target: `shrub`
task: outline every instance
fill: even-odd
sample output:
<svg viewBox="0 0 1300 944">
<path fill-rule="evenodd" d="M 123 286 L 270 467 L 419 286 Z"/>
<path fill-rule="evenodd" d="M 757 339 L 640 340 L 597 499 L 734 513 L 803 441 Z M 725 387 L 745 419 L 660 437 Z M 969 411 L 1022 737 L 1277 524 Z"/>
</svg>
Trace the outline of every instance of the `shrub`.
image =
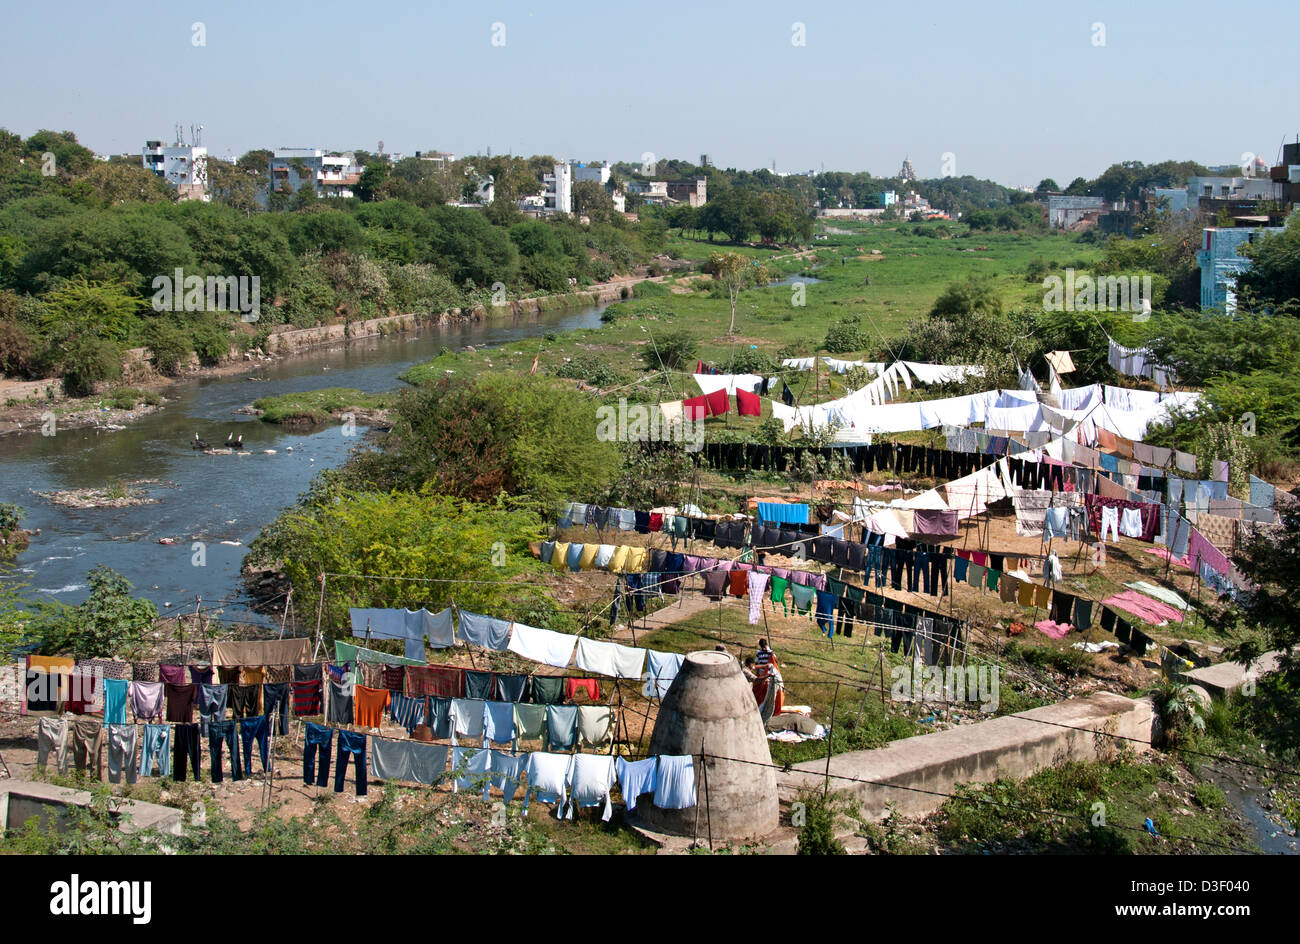
<svg viewBox="0 0 1300 944">
<path fill-rule="evenodd" d="M 634 295 L 639 298 L 660 297 L 668 296 L 672 294 L 671 289 L 662 283 L 649 281 L 642 281 L 634 287 Z"/>
<path fill-rule="evenodd" d="M 795 816 L 802 816 L 802 821 L 794 824 L 799 827 L 798 842 L 798 855 L 847 855 L 844 844 L 835 836 L 836 819 L 841 815 L 856 816 L 857 804 L 844 794 L 836 793 L 826 796 L 821 790 L 814 788 L 800 789 L 796 803 L 798 810 Z"/>
<path fill-rule="evenodd" d="M 37 362 L 37 352 L 30 332 L 26 326 L 16 321 L 5 319 L 0 321 L 0 373 L 14 376 L 31 377 L 36 368 Z"/>
<path fill-rule="evenodd" d="M 600 387 L 617 386 L 623 382 L 623 377 L 599 356 L 591 352 L 579 352 L 555 370 L 555 375 L 562 378 L 582 380 Z"/>
<path fill-rule="evenodd" d="M 746 347 L 735 352 L 728 362 L 729 370 L 734 373 L 749 373 L 765 376 L 769 376 L 776 373 L 779 368 L 779 362 L 770 354 L 764 350 L 752 347 Z"/>
<path fill-rule="evenodd" d="M 862 318 L 855 316 L 850 316 L 834 322 L 827 331 L 824 346 L 830 354 L 839 354 L 865 350 L 871 344 L 869 334 L 862 328 Z"/>
<path fill-rule="evenodd" d="M 113 343 L 95 338 L 86 337 L 72 343 L 65 351 L 60 373 L 65 393 L 72 397 L 89 396 L 93 393 L 97 384 L 118 378 L 121 373 L 120 353 Z"/>
<path fill-rule="evenodd" d="M 24 509 L 15 503 L 0 502 L 0 533 L 10 532 L 17 528 L 25 515 Z"/>
<path fill-rule="evenodd" d="M 205 323 L 195 329 L 192 336 L 194 348 L 199 357 L 200 363 L 206 366 L 211 366 L 219 363 L 230 355 L 231 341 L 230 334 L 224 326 L 213 323 Z"/>
<path fill-rule="evenodd" d="M 645 369 L 653 371 L 664 369 L 673 370 L 682 368 L 697 359 L 699 350 L 698 343 L 692 335 L 683 331 L 667 332 L 656 338 L 652 337 L 651 344 L 644 347 L 640 355 Z"/>
<path fill-rule="evenodd" d="M 150 326 L 146 336 L 146 343 L 156 370 L 167 376 L 175 376 L 180 373 L 181 368 L 188 359 L 192 349 L 189 337 L 179 328 L 164 321 L 159 321 Z"/>
</svg>

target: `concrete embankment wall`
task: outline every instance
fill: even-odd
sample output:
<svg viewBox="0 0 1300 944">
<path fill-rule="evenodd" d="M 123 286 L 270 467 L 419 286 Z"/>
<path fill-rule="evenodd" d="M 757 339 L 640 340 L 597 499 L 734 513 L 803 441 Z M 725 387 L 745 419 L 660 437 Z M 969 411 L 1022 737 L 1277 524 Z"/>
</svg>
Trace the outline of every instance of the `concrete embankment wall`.
<svg viewBox="0 0 1300 944">
<path fill-rule="evenodd" d="M 884 819 L 890 805 L 906 816 L 922 816 L 935 812 L 959 784 L 992 782 L 1000 777 L 1023 778 L 1063 760 L 1092 760 L 1111 753 L 1122 743 L 1135 750 L 1149 750 L 1157 716 L 1150 699 L 1133 699 L 1101 692 L 1029 711 L 893 742 L 884 748 L 840 754 L 830 760 L 830 790 L 853 794 L 861 803 L 863 815 L 876 820 Z M 825 781 L 826 761 L 818 760 L 797 765 L 791 772 L 778 775 L 778 788 L 782 801 L 793 801 L 800 786 L 821 788 Z"/>
</svg>

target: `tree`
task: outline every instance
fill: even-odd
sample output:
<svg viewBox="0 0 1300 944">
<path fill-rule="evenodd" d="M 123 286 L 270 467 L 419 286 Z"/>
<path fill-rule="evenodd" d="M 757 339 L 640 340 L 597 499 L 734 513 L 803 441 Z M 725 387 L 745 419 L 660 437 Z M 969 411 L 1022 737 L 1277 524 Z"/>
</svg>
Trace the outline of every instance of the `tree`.
<svg viewBox="0 0 1300 944">
<path fill-rule="evenodd" d="M 126 647 L 140 643 L 158 615 L 155 605 L 146 599 L 132 597 L 132 584 L 106 565 L 98 565 L 88 573 L 89 595 L 83 603 L 75 607 L 60 606 L 46 609 L 36 621 L 34 636 L 40 640 L 40 650 L 46 654 L 71 654 L 79 658 L 105 657 L 120 654 Z"/>
<path fill-rule="evenodd" d="M 1002 301 L 993 283 L 986 278 L 972 277 L 961 283 L 950 283 L 934 303 L 929 314 L 932 317 L 956 318 L 977 313 L 1000 315 L 1002 311 Z"/>
<path fill-rule="evenodd" d="M 573 186 L 573 209 L 575 215 L 586 216 L 593 222 L 607 222 L 614 216 L 614 202 L 601 184 L 595 181 L 580 181 Z"/>
<path fill-rule="evenodd" d="M 572 494 L 595 495 L 603 491 L 616 474 L 620 461 L 618 445 L 592 435 L 597 428 L 596 405 L 553 379 L 489 373 L 473 381 L 449 376 L 405 395 L 394 410 L 394 424 L 381 451 L 362 454 L 349 468 L 349 480 L 367 488 L 416 490 L 428 484 L 439 492 L 478 501 L 491 500 L 500 493 L 525 496 L 546 508 Z"/>
<path fill-rule="evenodd" d="M 363 202 L 370 202 L 380 198 L 380 194 L 390 176 L 391 171 L 390 166 L 386 161 L 378 160 L 366 165 L 361 175 L 357 188 L 357 195 Z"/>
<path fill-rule="evenodd" d="M 138 316 L 143 309 L 142 301 L 123 289 L 120 285 L 108 283 L 92 283 L 81 277 L 72 279 L 43 297 L 44 309 L 43 333 L 53 343 L 82 338 L 102 339 L 117 342 L 125 342 L 136 325 Z"/>
<path fill-rule="evenodd" d="M 1238 287 L 1246 297 L 1264 304 L 1275 305 L 1300 301 L 1300 224 L 1293 215 L 1283 232 L 1264 235 L 1261 240 L 1243 245 L 1240 253 L 1251 260 L 1251 267 L 1238 277 Z"/>
<path fill-rule="evenodd" d="M 1249 529 L 1232 561 L 1251 589 L 1234 603 L 1218 608 L 1211 620 L 1221 632 L 1240 637 L 1244 627 L 1252 626 L 1263 632 L 1260 638 L 1252 637 L 1227 649 L 1228 658 L 1248 663 L 1254 662 L 1268 649 L 1282 652 L 1277 672 L 1266 675 L 1258 681 L 1255 696 L 1245 700 L 1246 711 L 1254 719 L 1270 749 L 1286 755 L 1293 754 L 1300 743 L 1300 714 L 1295 710 L 1300 701 L 1300 507 L 1290 503 L 1281 508 L 1279 525 Z"/>
<path fill-rule="evenodd" d="M 769 281 L 768 270 L 760 263 L 735 252 L 715 253 L 710 255 L 709 268 L 717 279 L 723 283 L 726 288 L 730 304 L 730 320 L 727 335 L 734 335 L 737 303 L 741 292 L 748 287 L 765 284 Z"/>
<path fill-rule="evenodd" d="M 231 207 L 245 214 L 250 214 L 260 211 L 261 207 L 257 198 L 259 179 L 265 176 L 264 172 L 260 175 L 251 174 L 237 165 L 222 160 L 210 159 L 207 164 L 209 189 L 213 202 L 219 204 Z"/>
<path fill-rule="evenodd" d="M 1051 178 L 1043 178 L 1034 191 L 1039 194 L 1054 192 L 1059 192 L 1060 188 L 1056 181 Z"/>
<path fill-rule="evenodd" d="M 319 484 L 305 502 L 283 515 L 264 531 L 249 551 L 252 559 L 283 568 L 296 594 L 317 592 L 320 572 L 378 574 L 398 579 L 375 581 L 331 578 L 324 590 L 323 606 L 327 641 L 332 636 L 331 627 L 346 627 L 349 607 L 412 607 L 418 602 L 435 612 L 453 602 L 468 610 L 491 613 L 509 613 L 534 624 L 553 625 L 554 610 L 543 586 L 525 577 L 531 558 L 527 544 L 541 535 L 541 519 L 506 499 L 477 504 L 426 490 L 415 492 L 366 492 Z M 424 583 L 429 574 L 455 574 L 460 583 Z"/>
</svg>

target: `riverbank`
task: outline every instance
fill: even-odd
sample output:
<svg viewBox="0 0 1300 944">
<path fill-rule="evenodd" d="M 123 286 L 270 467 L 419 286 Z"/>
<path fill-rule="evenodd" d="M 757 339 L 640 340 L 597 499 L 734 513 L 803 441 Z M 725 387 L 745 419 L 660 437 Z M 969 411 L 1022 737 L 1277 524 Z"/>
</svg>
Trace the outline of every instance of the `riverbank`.
<svg viewBox="0 0 1300 944">
<path fill-rule="evenodd" d="M 634 286 L 646 281 L 662 281 L 673 276 L 644 275 L 595 285 L 586 291 L 518 299 L 499 306 L 448 309 L 436 315 L 396 314 L 355 322 L 288 329 L 271 334 L 264 352 L 233 353 L 219 364 L 204 367 L 193 362 L 179 377 L 167 377 L 153 370 L 144 347 L 125 351 L 122 383 L 157 402 L 142 400 L 129 409 L 113 405 L 119 392 L 112 390 L 81 399 L 64 396 L 61 381 L 53 377 L 34 381 L 0 380 L 0 435 L 24 432 L 40 432 L 53 416 L 55 429 L 119 429 L 162 407 L 166 391 L 193 381 L 241 375 L 306 352 L 357 341 L 409 333 L 432 327 L 473 324 L 495 319 L 601 305 L 632 297 Z"/>
</svg>

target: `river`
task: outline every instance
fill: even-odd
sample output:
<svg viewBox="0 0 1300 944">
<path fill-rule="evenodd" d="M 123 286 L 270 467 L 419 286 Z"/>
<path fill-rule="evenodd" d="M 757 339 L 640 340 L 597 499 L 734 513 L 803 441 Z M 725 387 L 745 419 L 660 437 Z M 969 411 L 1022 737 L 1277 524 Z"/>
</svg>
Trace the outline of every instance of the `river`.
<svg viewBox="0 0 1300 944">
<path fill-rule="evenodd" d="M 26 583 L 25 596 L 77 603 L 85 597 L 87 571 L 102 562 L 122 574 L 164 614 L 192 610 L 199 595 L 206 613 L 220 606 L 226 617 L 266 622 L 252 611 L 238 579 L 248 544 L 307 488 L 316 471 L 341 464 L 359 440 L 344 436 L 339 425 L 299 433 L 234 412 L 259 397 L 329 387 L 350 387 L 373 393 L 401 387 L 397 374 L 436 355 L 442 347 L 491 347 L 548 333 L 598 327 L 602 305 L 564 312 L 532 313 L 355 342 L 306 352 L 270 363 L 248 374 L 198 380 L 170 387 L 164 407 L 119 430 L 69 429 L 50 437 L 24 433 L 0 437 L 0 501 L 18 503 L 28 512 L 22 526 L 42 531 L 1 577 Z M 74 509 L 55 505 L 33 493 L 103 486 L 114 480 L 159 480 L 143 487 L 155 503 L 121 508 Z M 204 455 L 189 446 L 196 434 L 217 446 L 232 432 L 242 433 L 246 455 Z"/>
</svg>

